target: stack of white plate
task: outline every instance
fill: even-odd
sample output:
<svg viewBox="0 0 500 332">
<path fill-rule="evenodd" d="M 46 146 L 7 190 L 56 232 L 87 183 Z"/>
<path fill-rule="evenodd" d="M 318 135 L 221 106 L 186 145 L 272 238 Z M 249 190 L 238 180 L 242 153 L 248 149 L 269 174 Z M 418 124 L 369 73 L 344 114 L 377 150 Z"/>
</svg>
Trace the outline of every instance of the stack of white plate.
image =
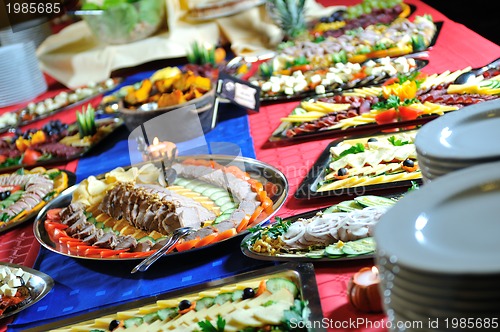
<svg viewBox="0 0 500 332">
<path fill-rule="evenodd" d="M 27 21 L 17 24 L 12 27 L 7 27 L 0 30 L 0 45 L 8 45 L 33 41 L 35 48 L 39 46 L 46 38 L 52 34 L 50 22 L 43 18 L 39 18 Z"/>
<path fill-rule="evenodd" d="M 500 161 L 466 168 L 443 176 L 406 195 L 380 219 L 374 230 L 374 236 L 377 244 L 376 263 L 379 269 L 384 307 L 388 317 L 388 327 L 393 331 L 458 330 L 487 328 L 500 325 Z"/>
<path fill-rule="evenodd" d="M 0 48 L 0 107 L 4 107 L 31 100 L 47 90 L 47 83 L 40 69 L 33 42 L 29 42 L 2 46 Z"/>
<path fill-rule="evenodd" d="M 500 100 L 493 100 L 469 106 L 445 115 L 424 125 L 418 132 L 415 141 L 416 151 L 424 182 L 429 182 L 450 172 L 487 162 L 500 161 Z"/>
</svg>

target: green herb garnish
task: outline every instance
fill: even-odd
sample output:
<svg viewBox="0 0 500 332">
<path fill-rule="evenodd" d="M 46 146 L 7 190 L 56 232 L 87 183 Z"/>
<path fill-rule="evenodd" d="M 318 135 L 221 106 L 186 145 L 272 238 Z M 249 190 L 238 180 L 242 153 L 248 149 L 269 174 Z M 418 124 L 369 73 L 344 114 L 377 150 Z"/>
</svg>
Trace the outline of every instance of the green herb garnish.
<svg viewBox="0 0 500 332">
<path fill-rule="evenodd" d="M 392 136 L 388 138 L 388 141 L 394 146 L 401 146 L 406 145 L 412 143 L 408 141 L 405 141 L 398 139 L 394 136 Z"/>
<path fill-rule="evenodd" d="M 342 158 L 350 154 L 355 154 L 360 153 L 365 151 L 365 148 L 363 144 L 361 143 L 357 143 L 357 144 L 342 152 L 340 154 L 336 159 L 337 160 Z"/>
<path fill-rule="evenodd" d="M 216 326 L 215 326 L 207 319 L 204 321 L 197 322 L 200 327 L 202 332 L 223 332 L 226 324 L 226 322 L 219 314 L 216 322 Z"/>
</svg>

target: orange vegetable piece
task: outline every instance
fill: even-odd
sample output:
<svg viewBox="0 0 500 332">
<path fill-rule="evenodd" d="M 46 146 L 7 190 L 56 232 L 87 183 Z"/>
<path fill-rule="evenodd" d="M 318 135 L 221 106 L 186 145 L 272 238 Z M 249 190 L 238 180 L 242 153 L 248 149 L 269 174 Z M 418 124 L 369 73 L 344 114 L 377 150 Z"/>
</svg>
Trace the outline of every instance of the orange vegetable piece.
<svg viewBox="0 0 500 332">
<path fill-rule="evenodd" d="M 259 296 L 264 293 L 267 288 L 266 286 L 266 282 L 267 281 L 264 280 L 260 281 L 259 286 L 256 293 L 255 292 L 255 296 Z"/>
<path fill-rule="evenodd" d="M 253 223 L 259 216 L 263 211 L 265 209 L 261 206 L 258 206 L 252 215 L 250 219 L 250 223 Z"/>
<path fill-rule="evenodd" d="M 246 215 L 248 216 L 245 216 L 236 229 L 237 232 L 239 233 L 245 230 L 248 226 L 250 218 L 250 216 Z"/>
<path fill-rule="evenodd" d="M 185 314 L 190 311 L 195 309 L 196 307 L 196 301 L 192 301 L 190 307 L 183 310 L 179 310 L 178 313 L 182 315 Z"/>
<path fill-rule="evenodd" d="M 236 228 L 233 228 L 229 229 L 219 233 L 214 242 L 218 242 L 232 237 L 236 235 L 237 233 L 237 232 Z"/>
<path fill-rule="evenodd" d="M 218 233 L 213 233 L 206 236 L 199 241 L 194 245 L 194 248 L 197 248 L 205 246 L 210 244 L 213 242 L 214 242 L 218 235 Z"/>
<path fill-rule="evenodd" d="M 178 252 L 185 251 L 191 249 L 196 246 L 196 244 L 201 240 L 199 237 L 195 237 L 197 238 L 191 240 L 180 242 L 175 246 L 175 248 Z"/>
</svg>

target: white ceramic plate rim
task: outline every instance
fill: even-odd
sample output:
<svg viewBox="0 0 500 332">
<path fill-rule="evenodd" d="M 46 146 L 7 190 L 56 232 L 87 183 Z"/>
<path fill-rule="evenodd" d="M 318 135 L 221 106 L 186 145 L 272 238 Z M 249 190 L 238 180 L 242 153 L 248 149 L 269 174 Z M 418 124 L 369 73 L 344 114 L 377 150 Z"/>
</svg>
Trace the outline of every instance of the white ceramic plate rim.
<svg viewBox="0 0 500 332">
<path fill-rule="evenodd" d="M 398 262 L 416 270 L 445 274 L 481 274 L 500 273 L 500 257 L 497 252 L 490 253 L 485 249 L 483 259 L 466 260 L 459 252 L 452 256 L 445 254 L 440 251 L 424 250 L 425 246 L 421 245 L 415 237 L 415 222 L 423 212 L 438 208 L 440 204 L 459 194 L 471 189 L 476 188 L 489 183 L 500 182 L 500 162 L 494 162 L 472 167 L 457 171 L 438 178 L 424 185 L 418 190 L 408 193 L 384 215 L 375 227 L 374 234 L 379 254 L 388 257 L 394 256 Z M 486 209 L 482 211 L 482 218 L 491 218 L 491 220 L 498 220 L 498 216 Z M 478 245 L 479 242 L 472 239 L 470 245 Z M 468 245 L 464 244 L 464 251 Z"/>
<path fill-rule="evenodd" d="M 440 160 L 452 160 L 469 161 L 474 159 L 495 158 L 500 158 L 500 154 L 495 144 L 490 144 L 493 148 L 486 152 L 479 149 L 460 149 L 460 147 L 453 147 L 445 148 L 440 141 L 442 131 L 447 128 L 452 132 L 454 127 L 460 126 L 468 121 L 486 113 L 496 113 L 500 116 L 500 100 L 492 100 L 468 106 L 467 106 L 458 111 L 449 113 L 424 125 L 419 131 L 415 139 L 415 145 L 417 150 L 425 157 Z M 474 134 L 469 136 L 473 138 Z"/>
</svg>

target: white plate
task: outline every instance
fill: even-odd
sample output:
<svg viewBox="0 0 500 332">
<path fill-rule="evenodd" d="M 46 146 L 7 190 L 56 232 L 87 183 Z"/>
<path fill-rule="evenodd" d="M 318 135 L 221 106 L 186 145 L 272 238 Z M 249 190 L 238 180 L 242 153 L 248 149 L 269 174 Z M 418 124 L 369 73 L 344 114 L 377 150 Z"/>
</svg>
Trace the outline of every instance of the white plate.
<svg viewBox="0 0 500 332">
<path fill-rule="evenodd" d="M 198 16 L 200 17 L 191 15 L 188 11 L 185 18 L 190 21 L 200 22 L 220 18 L 230 16 L 252 8 L 258 6 L 265 4 L 266 0 L 257 0 L 255 1 L 248 1 L 248 4 L 243 5 L 243 4 L 238 5 L 236 8 L 232 9 L 228 7 L 230 9 L 221 9 L 218 13 L 210 15 Z"/>
<path fill-rule="evenodd" d="M 475 159 L 500 158 L 500 151 L 497 144 L 500 140 L 500 100 L 493 100 L 465 107 L 457 111 L 446 114 L 424 125 L 419 131 L 416 137 L 415 142 L 416 148 L 426 157 L 437 159 L 446 159 L 467 161 Z"/>
<path fill-rule="evenodd" d="M 393 264 L 401 264 L 413 269 L 427 271 L 433 273 L 474 275 L 479 274 L 500 273 L 500 243 L 499 239 L 500 229 L 499 217 L 500 213 L 500 161 L 467 168 L 440 177 L 407 194 L 384 215 L 375 227 L 375 238 L 378 248 L 377 255 L 391 257 Z"/>
</svg>

